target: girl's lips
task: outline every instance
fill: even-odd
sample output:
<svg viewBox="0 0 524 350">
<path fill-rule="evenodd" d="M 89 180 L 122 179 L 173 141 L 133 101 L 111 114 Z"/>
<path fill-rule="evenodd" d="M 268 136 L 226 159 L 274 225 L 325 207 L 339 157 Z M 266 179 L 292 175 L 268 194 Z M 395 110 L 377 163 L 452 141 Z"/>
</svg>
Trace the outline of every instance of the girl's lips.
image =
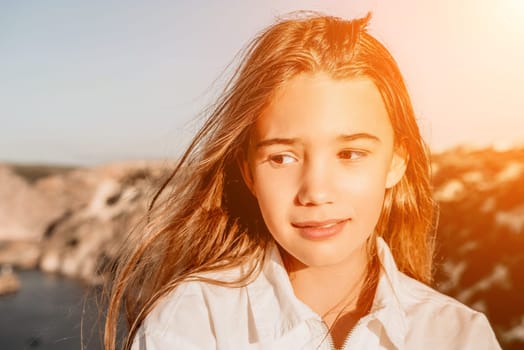
<svg viewBox="0 0 524 350">
<path fill-rule="evenodd" d="M 332 219 L 334 220 L 318 221 L 312 221 L 292 223 L 292 226 L 296 228 L 299 232 L 301 236 L 307 239 L 312 240 L 320 240 L 329 238 L 341 232 L 345 225 L 350 219 Z"/>
</svg>

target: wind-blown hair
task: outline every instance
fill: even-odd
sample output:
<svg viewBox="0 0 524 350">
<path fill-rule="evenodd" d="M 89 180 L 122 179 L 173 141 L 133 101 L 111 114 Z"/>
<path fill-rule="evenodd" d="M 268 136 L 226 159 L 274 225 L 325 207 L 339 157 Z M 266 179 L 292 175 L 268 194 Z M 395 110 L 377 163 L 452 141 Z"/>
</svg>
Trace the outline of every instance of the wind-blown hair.
<svg viewBox="0 0 524 350">
<path fill-rule="evenodd" d="M 425 283 L 431 282 L 433 246 L 433 221 L 434 205 L 431 197 L 429 159 L 417 125 L 413 109 L 403 79 L 395 61 L 385 47 L 365 30 L 371 16 L 350 21 L 316 14 L 303 14 L 290 19 L 284 19 L 271 26 L 252 41 L 247 48 L 243 59 L 205 123 L 181 158 L 172 174 L 159 190 L 150 207 L 148 220 L 140 232 L 127 242 L 116 268 L 106 322 L 104 343 L 107 349 L 114 350 L 119 314 L 123 312 L 130 326 L 124 347 L 128 349 L 139 326 L 158 301 L 183 281 L 198 280 L 234 287 L 245 285 L 254 279 L 260 271 L 265 252 L 272 239 L 264 223 L 256 201 L 243 182 L 239 169 L 255 121 L 271 101 L 276 89 L 299 74 L 325 72 L 335 79 L 369 78 L 375 83 L 385 103 L 394 131 L 395 148 L 408 156 L 407 169 L 401 181 L 386 192 L 383 210 L 374 233 L 383 237 L 389 245 L 400 270 Z M 242 266 L 247 267 L 240 279 L 233 281 L 219 281 L 204 277 L 203 273 Z"/>
</svg>

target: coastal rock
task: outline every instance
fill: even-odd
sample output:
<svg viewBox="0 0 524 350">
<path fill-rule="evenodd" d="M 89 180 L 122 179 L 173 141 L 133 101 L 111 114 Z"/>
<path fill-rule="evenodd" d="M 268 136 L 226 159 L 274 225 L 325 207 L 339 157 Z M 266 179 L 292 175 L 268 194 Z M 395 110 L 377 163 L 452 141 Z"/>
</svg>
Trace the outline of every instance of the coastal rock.
<svg viewBox="0 0 524 350">
<path fill-rule="evenodd" d="M 17 292 L 20 288 L 21 284 L 18 278 L 14 273 L 10 265 L 3 265 L 0 271 L 0 296 Z"/>
<path fill-rule="evenodd" d="M 153 184 L 165 175 L 166 171 L 163 166 L 143 162 L 139 163 L 130 163 L 114 164 L 92 169 L 83 176 L 89 176 L 89 180 L 82 180 L 78 173 L 74 174 L 75 180 L 90 186 L 84 186 L 85 196 L 76 198 L 73 194 L 69 195 L 69 201 L 77 201 L 76 209 L 65 212 L 63 216 L 50 224 L 42 244 L 42 255 L 40 261 L 40 267 L 43 271 L 57 273 L 73 277 L 81 278 L 90 283 L 101 283 L 104 277 L 100 275 L 102 266 L 114 257 L 127 234 L 141 220 L 144 215 L 153 190 Z M 66 183 L 72 179 L 46 179 L 45 186 L 52 187 L 59 183 Z"/>
<path fill-rule="evenodd" d="M 4 166 L 0 165 L 0 241 L 11 241 L 15 240 L 34 241 L 39 241 L 44 233 L 49 222 L 61 215 L 61 209 L 59 204 L 47 197 L 40 191 L 14 172 L 9 166 Z"/>
<path fill-rule="evenodd" d="M 171 164 L 167 162 L 134 161 L 111 164 L 90 168 L 47 169 L 43 166 L 20 166 L 0 165 L 0 262 L 20 268 L 32 268 L 39 266 L 42 270 L 85 279 L 89 282 L 96 283 L 101 281 L 98 271 L 102 261 L 106 261 L 116 253 L 125 233 L 144 214 L 150 192 L 154 191 L 152 184 L 167 174 L 167 169 Z"/>
<path fill-rule="evenodd" d="M 524 302 L 521 296 L 524 292 L 524 199 L 524 149 L 519 149 L 499 151 L 494 149 L 467 151 L 456 149 L 434 156 L 434 162 L 438 164 L 439 171 L 434 177 L 435 192 L 440 194 L 440 219 L 437 236 L 438 253 L 436 259 L 437 264 L 436 285 L 439 290 L 482 312 L 486 313 L 504 349 L 524 349 Z"/>
<path fill-rule="evenodd" d="M 11 266 L 23 269 L 28 269 L 37 268 L 41 252 L 41 244 L 36 241 L 0 241 L 0 266 Z"/>
</svg>

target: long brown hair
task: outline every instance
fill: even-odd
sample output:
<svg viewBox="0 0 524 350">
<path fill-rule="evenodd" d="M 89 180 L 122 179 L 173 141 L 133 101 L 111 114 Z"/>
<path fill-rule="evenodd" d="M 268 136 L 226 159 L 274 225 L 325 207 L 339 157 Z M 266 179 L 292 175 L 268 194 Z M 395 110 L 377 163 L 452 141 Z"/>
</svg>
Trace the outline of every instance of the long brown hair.
<svg viewBox="0 0 524 350">
<path fill-rule="evenodd" d="M 241 178 L 238 163 L 243 154 L 256 119 L 270 102 L 276 89 L 300 73 L 326 72 L 336 79 L 367 77 L 372 79 L 381 93 L 394 129 L 396 147 L 402 148 L 409 158 L 406 173 L 400 182 L 386 193 L 383 212 L 374 232 L 387 240 L 401 271 L 423 282 L 430 283 L 433 251 L 433 203 L 430 192 L 428 155 L 417 126 L 413 109 L 403 79 L 395 62 L 385 47 L 365 30 L 370 17 L 349 21 L 334 17 L 302 12 L 291 19 L 281 20 L 264 31 L 248 45 L 243 59 L 205 123 L 181 158 L 172 174 L 159 190 L 150 208 L 147 222 L 128 241 L 118 262 L 111 288 L 111 295 L 105 329 L 105 348 L 114 350 L 119 315 L 122 311 L 127 319 L 129 328 L 124 348 L 128 349 L 138 328 L 159 299 L 174 289 L 180 282 L 195 279 L 234 287 L 248 284 L 259 272 L 270 237 L 255 201 Z M 233 268 L 241 265 L 249 267 L 240 279 L 233 281 L 217 281 L 202 277 L 203 272 Z"/>
</svg>

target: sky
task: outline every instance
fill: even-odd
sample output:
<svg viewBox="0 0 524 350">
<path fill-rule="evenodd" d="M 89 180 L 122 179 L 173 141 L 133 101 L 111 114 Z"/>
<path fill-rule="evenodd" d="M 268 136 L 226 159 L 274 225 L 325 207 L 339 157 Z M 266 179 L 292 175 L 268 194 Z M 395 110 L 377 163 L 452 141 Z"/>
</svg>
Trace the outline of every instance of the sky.
<svg viewBox="0 0 524 350">
<path fill-rule="evenodd" d="M 364 16 L 369 10 L 374 14 L 369 29 L 391 52 L 397 61 L 406 81 L 423 135 L 433 150 L 441 150 L 463 144 L 479 146 L 494 145 L 498 147 L 524 143 L 524 0 L 430 0 L 242 1 L 95 0 L 91 1 L 69 0 L 0 0 L 0 162 L 90 165 L 122 160 L 174 158 L 180 154 L 200 125 L 199 113 L 215 99 L 235 62 L 235 56 L 257 33 L 283 15 L 295 10 L 314 10 L 349 19 Z"/>
</svg>

